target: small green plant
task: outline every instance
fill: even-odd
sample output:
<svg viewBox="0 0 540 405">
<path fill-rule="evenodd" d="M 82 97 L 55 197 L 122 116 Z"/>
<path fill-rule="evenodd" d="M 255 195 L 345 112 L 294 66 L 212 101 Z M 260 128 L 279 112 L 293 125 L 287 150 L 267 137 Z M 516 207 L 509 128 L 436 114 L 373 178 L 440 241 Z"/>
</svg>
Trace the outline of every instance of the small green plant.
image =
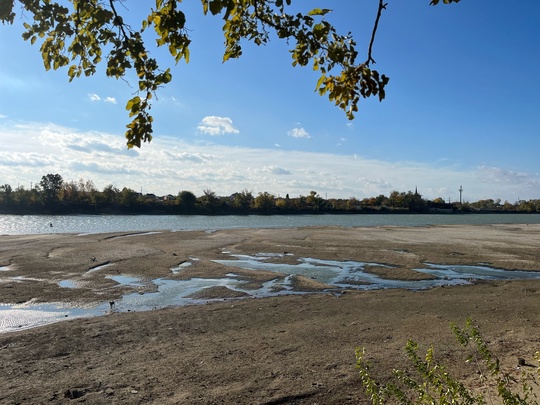
<svg viewBox="0 0 540 405">
<path fill-rule="evenodd" d="M 481 394 L 475 394 L 462 383 L 450 375 L 446 366 L 435 361 L 433 347 L 429 348 L 423 358 L 418 355 L 418 344 L 412 340 L 408 341 L 405 347 L 405 351 L 412 365 L 414 372 L 393 369 L 393 380 L 383 385 L 376 382 L 371 373 L 371 365 L 366 359 L 366 353 L 365 348 L 356 348 L 357 365 L 362 383 L 366 393 L 374 405 L 385 404 L 389 402 L 404 404 L 491 404 L 495 402 L 495 396 L 499 397 L 496 402 L 510 405 L 519 404 L 538 404 L 538 398 L 531 385 L 536 384 L 536 377 L 540 377 L 540 352 L 536 352 L 534 359 L 539 364 L 535 368 L 536 373 L 523 371 L 519 380 L 506 373 L 501 372 L 498 359 L 494 356 L 472 320 L 468 318 L 463 329 L 452 323 L 451 329 L 460 345 L 471 352 L 467 362 L 471 362 L 476 365 L 479 377 L 486 388 L 493 386 L 497 387 L 496 395 L 491 395 L 490 390 L 486 391 L 486 398 Z M 517 383 L 520 389 L 519 393 L 514 391 L 510 386 Z"/>
</svg>

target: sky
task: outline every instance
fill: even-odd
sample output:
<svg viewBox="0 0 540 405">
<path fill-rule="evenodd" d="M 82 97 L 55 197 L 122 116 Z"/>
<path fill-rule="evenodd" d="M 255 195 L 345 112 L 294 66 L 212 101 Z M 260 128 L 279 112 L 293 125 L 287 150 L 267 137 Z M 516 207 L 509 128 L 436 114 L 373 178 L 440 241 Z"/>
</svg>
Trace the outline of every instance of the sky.
<svg viewBox="0 0 540 405">
<path fill-rule="evenodd" d="M 160 195 L 175 194 L 185 189 L 201 196 L 206 189 L 223 196 L 244 190 L 293 197 L 316 191 L 322 198 L 362 198 L 417 189 L 424 198 L 458 201 L 460 186 L 464 202 L 491 198 L 511 202 L 540 198 L 540 2 L 536 0 L 462 0 L 459 4 L 430 6 L 428 0 L 406 1 L 390 0 L 381 18 L 373 50 L 374 68 L 390 77 L 383 103 L 375 99 L 361 100 L 355 120 L 349 122 L 344 112 L 314 90 L 318 77 L 311 67 L 293 67 L 288 44 L 277 39 L 261 47 L 245 42 L 241 58 L 223 63 L 222 20 L 216 16 L 203 16 L 200 1 L 187 0 L 179 5 L 186 15 L 191 41 L 189 63 L 175 64 L 163 49 L 152 50 L 162 67 L 172 66 L 173 81 L 158 91 L 151 111 L 154 118 L 154 139 L 140 148 L 128 149 L 124 135 L 129 119 L 125 106 L 138 85 L 132 72 L 123 80 L 108 79 L 101 68 L 94 76 L 68 81 L 67 70 L 49 71 L 44 70 L 38 46 L 21 40 L 23 17 L 17 16 L 14 26 L 0 24 L 0 159 L 0 183 L 31 188 L 46 174 L 60 174 L 65 181 L 91 180 L 100 190 L 109 185 Z M 294 0 L 295 11 L 320 7 L 334 10 L 325 17 L 342 35 L 352 31 L 362 61 L 367 52 L 378 2 L 374 0 Z M 123 12 L 134 23 L 148 12 L 139 1 L 124 1 Z"/>
</svg>

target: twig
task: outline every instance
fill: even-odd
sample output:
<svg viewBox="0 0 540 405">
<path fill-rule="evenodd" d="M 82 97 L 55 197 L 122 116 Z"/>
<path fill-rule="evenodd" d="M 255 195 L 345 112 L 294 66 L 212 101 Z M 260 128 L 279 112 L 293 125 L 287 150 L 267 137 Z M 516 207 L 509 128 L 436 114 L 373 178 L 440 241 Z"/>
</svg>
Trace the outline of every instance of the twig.
<svg viewBox="0 0 540 405">
<path fill-rule="evenodd" d="M 374 25 L 370 41 L 368 52 L 368 56 L 366 62 L 363 64 L 367 66 L 371 63 L 376 63 L 372 56 L 372 50 L 376 34 L 378 28 L 378 24 L 383 10 L 386 10 L 386 7 L 388 3 L 383 3 L 383 0 L 379 0 L 379 4 L 377 14 Z"/>
</svg>

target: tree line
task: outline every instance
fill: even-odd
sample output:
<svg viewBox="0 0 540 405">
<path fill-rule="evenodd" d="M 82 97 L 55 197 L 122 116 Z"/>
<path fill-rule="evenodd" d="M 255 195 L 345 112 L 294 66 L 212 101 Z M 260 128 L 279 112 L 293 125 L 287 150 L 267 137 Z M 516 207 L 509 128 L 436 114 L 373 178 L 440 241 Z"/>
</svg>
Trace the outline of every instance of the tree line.
<svg viewBox="0 0 540 405">
<path fill-rule="evenodd" d="M 0 213 L 9 214 L 193 214 L 201 215 L 286 214 L 329 213 L 413 213 L 491 212 L 540 212 L 540 200 L 523 200 L 513 203 L 490 199 L 469 203 L 447 203 L 440 197 L 433 200 L 425 200 L 418 192 L 391 192 L 389 196 L 381 195 L 360 200 L 353 197 L 346 199 L 324 199 L 315 191 L 311 191 L 308 196 L 288 197 L 279 197 L 267 192 L 261 192 L 255 195 L 251 191 L 243 190 L 228 196 L 219 196 L 211 190 L 207 189 L 199 197 L 190 191 L 184 190 L 175 195 L 157 196 L 153 194 L 143 194 L 127 187 L 120 189 L 112 185 L 108 185 L 99 191 L 91 180 L 65 181 L 60 174 L 49 174 L 42 176 L 41 181 L 29 189 L 22 186 L 15 188 L 8 184 L 0 185 Z"/>
</svg>

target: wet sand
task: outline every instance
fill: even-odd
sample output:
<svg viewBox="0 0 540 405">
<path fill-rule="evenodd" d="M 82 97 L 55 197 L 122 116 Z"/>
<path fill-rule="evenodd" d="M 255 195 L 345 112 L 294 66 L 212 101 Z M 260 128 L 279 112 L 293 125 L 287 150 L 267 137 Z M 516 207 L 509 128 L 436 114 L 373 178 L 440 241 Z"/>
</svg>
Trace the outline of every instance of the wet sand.
<svg viewBox="0 0 540 405">
<path fill-rule="evenodd" d="M 409 337 L 435 346 L 436 354 L 464 379 L 476 387 L 476 371 L 463 363 L 467 355 L 458 349 L 448 327 L 450 321 L 463 323 L 468 315 L 475 319 L 505 368 L 514 372 L 518 356 L 532 362 L 533 353 L 540 349 L 539 327 L 540 281 L 483 282 L 461 287 L 440 287 L 419 292 L 403 290 L 360 291 L 348 290 L 341 295 L 322 293 L 259 299 L 242 299 L 228 288 L 214 288 L 205 292 L 212 298 L 229 298 L 212 304 L 130 313 L 113 313 L 100 317 L 62 322 L 47 326 L 0 335 L 0 403 L 8 403 L 149 403 L 164 404 L 187 403 L 366 403 L 354 365 L 354 349 L 365 345 L 374 364 L 374 373 L 383 380 L 389 376 L 392 365 L 402 366 L 406 360 L 402 349 Z M 0 264 L 10 276 L 27 279 L 0 283 L 0 302 L 8 303 L 72 301 L 82 305 L 118 299 L 133 287 L 120 286 L 105 275 L 123 274 L 145 278 L 220 278 L 232 269 L 214 262 L 228 252 L 237 254 L 288 253 L 271 259 L 277 262 L 309 257 L 327 260 L 349 260 L 394 265 L 398 269 L 371 269 L 381 273 L 392 271 L 392 278 L 415 279 L 426 277 L 413 270 L 424 263 L 484 265 L 511 270 L 540 270 L 540 225 L 484 225 L 405 228 L 312 228 L 130 234 L 0 236 Z M 275 277 L 275 273 L 245 271 L 241 277 L 255 285 Z M 323 286 L 301 277 L 298 288 L 318 292 Z M 69 279 L 79 281 L 80 288 L 61 288 L 57 281 Z M 187 261 L 193 264 L 174 275 L 170 269 Z"/>
</svg>

